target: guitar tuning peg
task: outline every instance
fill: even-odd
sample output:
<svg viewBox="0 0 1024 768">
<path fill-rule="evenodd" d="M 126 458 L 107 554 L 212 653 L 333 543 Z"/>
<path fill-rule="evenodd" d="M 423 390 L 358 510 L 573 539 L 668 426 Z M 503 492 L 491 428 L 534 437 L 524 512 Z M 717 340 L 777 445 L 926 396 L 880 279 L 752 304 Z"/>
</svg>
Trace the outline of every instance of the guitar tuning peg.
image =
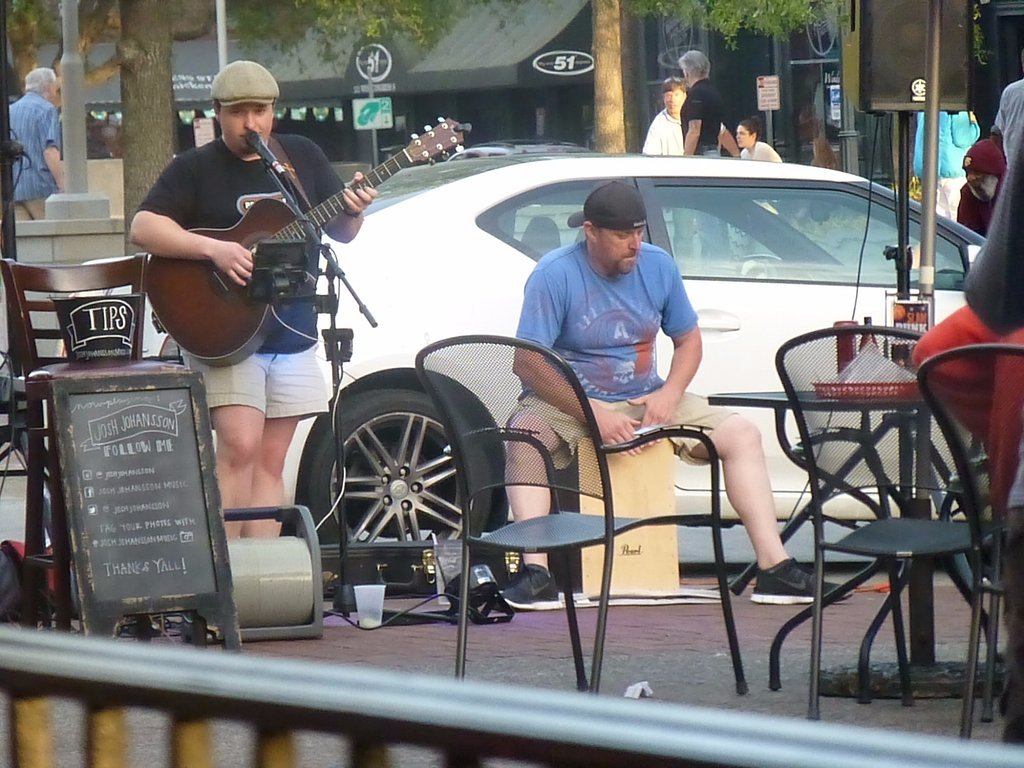
<svg viewBox="0 0 1024 768">
<path fill-rule="evenodd" d="M 445 118 L 443 116 L 438 116 L 436 119 L 436 123 L 440 124 L 445 122 Z"/>
<path fill-rule="evenodd" d="M 414 133 L 412 134 L 410 134 L 411 139 L 416 140 L 419 138 L 419 135 Z"/>
<path fill-rule="evenodd" d="M 423 129 L 425 133 L 426 132 L 430 132 L 431 130 L 431 126 L 429 125 L 425 125 Z"/>
</svg>

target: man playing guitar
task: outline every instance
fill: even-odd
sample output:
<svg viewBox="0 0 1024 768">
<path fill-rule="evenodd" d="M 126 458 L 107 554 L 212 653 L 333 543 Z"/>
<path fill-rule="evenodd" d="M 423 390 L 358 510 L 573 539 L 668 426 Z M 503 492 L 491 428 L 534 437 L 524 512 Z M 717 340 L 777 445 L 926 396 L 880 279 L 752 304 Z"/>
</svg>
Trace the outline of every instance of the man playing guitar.
<svg viewBox="0 0 1024 768">
<path fill-rule="evenodd" d="M 251 131 L 269 143 L 279 86 L 269 71 L 252 61 L 234 61 L 223 68 L 213 80 L 211 96 L 222 134 L 219 140 L 178 155 L 166 168 L 141 205 L 131 224 L 130 241 L 157 257 L 206 262 L 225 287 L 246 286 L 253 274 L 253 255 L 247 244 L 215 236 L 236 226 L 255 202 L 282 198 L 278 185 L 251 146 Z M 187 364 L 203 373 L 217 441 L 216 460 L 218 481 L 224 508 L 277 507 L 283 502 L 283 465 L 299 420 L 327 410 L 327 385 L 315 355 L 317 336 L 316 312 L 311 297 L 274 306 L 266 334 L 256 352 L 230 365 L 216 365 L 184 352 Z M 280 161 L 293 164 L 300 199 L 307 197 L 312 207 L 335 195 L 340 211 L 322 226 L 327 235 L 341 242 L 350 242 L 361 228 L 363 212 L 375 198 L 376 190 L 363 184 L 360 173 L 347 190 L 332 170 L 322 150 L 302 136 L 277 136 Z M 228 524 L 228 536 L 277 536 L 279 524 L 271 519 Z M 318 270 L 314 253 L 306 269 L 315 277 Z"/>
</svg>

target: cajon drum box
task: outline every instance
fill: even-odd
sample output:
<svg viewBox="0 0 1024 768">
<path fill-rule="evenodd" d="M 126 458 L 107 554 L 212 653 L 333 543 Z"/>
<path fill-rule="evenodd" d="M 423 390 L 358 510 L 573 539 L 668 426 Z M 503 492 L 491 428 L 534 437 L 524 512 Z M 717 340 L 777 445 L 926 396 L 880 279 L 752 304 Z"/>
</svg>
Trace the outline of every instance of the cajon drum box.
<svg viewBox="0 0 1024 768">
<path fill-rule="evenodd" d="M 616 537 L 611 596 L 637 596 L 675 594 L 679 591 L 677 527 L 672 525 L 660 525 L 639 528 Z M 648 446 L 638 455 L 619 454 L 608 456 L 615 515 L 620 518 L 652 517 L 673 514 L 675 509 L 674 472 L 676 459 L 669 440 L 661 440 Z M 582 593 L 589 596 L 600 595 L 604 546 L 582 549 L 581 560 Z M 603 505 L 599 500 L 584 496 L 580 499 L 580 511 L 584 514 L 603 514 Z"/>
</svg>

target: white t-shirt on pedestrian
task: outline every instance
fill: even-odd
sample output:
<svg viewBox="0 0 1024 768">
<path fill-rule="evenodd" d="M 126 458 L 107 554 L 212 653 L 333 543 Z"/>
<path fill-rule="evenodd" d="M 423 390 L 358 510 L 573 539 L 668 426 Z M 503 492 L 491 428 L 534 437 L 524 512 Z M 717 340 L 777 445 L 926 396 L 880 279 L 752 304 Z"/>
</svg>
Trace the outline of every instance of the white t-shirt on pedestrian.
<svg viewBox="0 0 1024 768">
<path fill-rule="evenodd" d="M 1000 102 L 994 125 L 1002 134 L 1003 148 L 1008 164 L 1014 156 L 1015 148 L 1024 133 L 1024 77 L 1006 86 L 1001 95 Z"/>
<path fill-rule="evenodd" d="M 774 148 L 764 142 L 757 141 L 752 149 L 742 149 L 740 155 L 741 159 L 749 159 L 776 162 L 782 162 L 781 158 Z"/>
<path fill-rule="evenodd" d="M 680 119 L 674 119 L 663 109 L 652 121 L 642 151 L 646 155 L 676 155 L 680 156 L 684 154 L 684 141 Z"/>
</svg>

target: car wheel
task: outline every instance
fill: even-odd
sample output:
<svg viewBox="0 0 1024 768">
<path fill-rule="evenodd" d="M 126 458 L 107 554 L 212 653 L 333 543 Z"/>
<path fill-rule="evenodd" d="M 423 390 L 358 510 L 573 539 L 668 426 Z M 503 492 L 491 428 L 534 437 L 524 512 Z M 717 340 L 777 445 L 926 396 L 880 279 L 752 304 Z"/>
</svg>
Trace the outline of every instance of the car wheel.
<svg viewBox="0 0 1024 768">
<path fill-rule="evenodd" d="M 446 450 L 448 443 L 432 402 L 423 392 L 395 389 L 363 392 L 342 399 L 338 416 L 339 434 L 344 446 L 346 470 L 344 508 L 352 542 L 364 543 L 430 540 L 433 533 L 438 539 L 458 538 L 462 532 L 462 514 L 457 493 L 454 462 Z M 337 484 L 335 449 L 326 417 L 316 423 L 307 441 L 300 468 L 296 499 L 310 508 L 317 526 L 322 547 L 337 549 L 338 529 L 332 506 Z M 504 512 L 504 504 L 494 503 L 488 527 L 492 527 Z"/>
</svg>

